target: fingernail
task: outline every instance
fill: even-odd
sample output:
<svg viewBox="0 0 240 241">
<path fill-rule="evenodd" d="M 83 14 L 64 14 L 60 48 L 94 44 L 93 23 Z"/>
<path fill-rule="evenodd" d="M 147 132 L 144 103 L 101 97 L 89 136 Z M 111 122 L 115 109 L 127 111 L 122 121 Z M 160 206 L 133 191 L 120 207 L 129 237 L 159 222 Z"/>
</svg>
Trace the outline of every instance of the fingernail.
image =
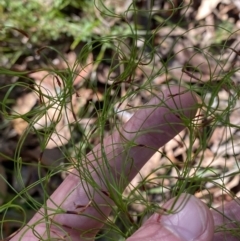
<svg viewBox="0 0 240 241">
<path fill-rule="evenodd" d="M 160 221 L 162 225 L 170 231 L 176 236 L 183 240 L 191 241 L 195 240 L 204 233 L 207 227 L 208 223 L 208 219 L 207 208 L 205 204 L 193 196 L 187 194 L 183 194 L 185 195 L 180 196 L 176 202 L 172 199 L 163 206 L 168 210 L 172 210 L 172 214 L 166 215 L 162 215 Z"/>
</svg>

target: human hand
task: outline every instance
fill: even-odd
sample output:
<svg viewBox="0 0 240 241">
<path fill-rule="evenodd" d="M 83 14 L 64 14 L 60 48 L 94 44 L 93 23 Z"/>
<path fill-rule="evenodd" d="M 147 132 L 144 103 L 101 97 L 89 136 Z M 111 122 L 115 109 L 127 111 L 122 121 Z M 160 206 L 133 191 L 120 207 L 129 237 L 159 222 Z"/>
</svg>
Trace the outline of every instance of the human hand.
<svg viewBox="0 0 240 241">
<path fill-rule="evenodd" d="M 132 118 L 124 125 L 122 129 L 114 133 L 93 149 L 82 162 L 83 166 L 69 174 L 68 176 L 48 200 L 45 207 L 38 211 L 31 221 L 11 239 L 12 241 L 19 240 L 35 241 L 36 240 L 94 240 L 94 238 L 103 225 L 111 211 L 111 206 L 114 205 L 114 197 L 110 195 L 109 187 L 104 180 L 108 179 L 108 183 L 114 183 L 119 185 L 123 191 L 126 186 L 139 171 L 146 162 L 157 150 L 185 128 L 182 119 L 187 118 L 191 120 L 195 116 L 197 108 L 197 101 L 195 95 L 183 88 L 177 87 L 171 87 L 159 96 L 152 99 L 148 105 L 136 112 Z M 182 194 L 173 207 L 174 214 L 169 215 L 161 214 L 155 214 L 131 237 L 127 239 L 128 241 L 139 240 L 149 240 L 180 241 L 186 240 L 207 241 L 213 240 L 214 223 L 218 225 L 222 224 L 226 222 L 217 212 L 211 212 L 206 205 L 194 197 L 186 194 Z M 84 175 L 86 169 L 91 177 L 97 185 L 93 186 L 87 181 Z M 171 209 L 174 199 L 167 201 L 164 207 L 167 211 Z M 125 174 L 124 183 L 120 182 L 121 176 Z M 106 167 L 105 159 L 109 160 Z M 232 204 L 237 209 L 238 205 Z M 105 158 L 101 154 L 105 153 Z"/>
</svg>

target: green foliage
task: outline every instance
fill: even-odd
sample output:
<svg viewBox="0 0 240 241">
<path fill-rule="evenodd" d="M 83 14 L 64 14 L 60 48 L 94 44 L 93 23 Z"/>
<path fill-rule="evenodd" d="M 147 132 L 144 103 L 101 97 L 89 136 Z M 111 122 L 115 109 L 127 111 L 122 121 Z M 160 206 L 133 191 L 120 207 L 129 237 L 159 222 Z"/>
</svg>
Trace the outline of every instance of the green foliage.
<svg viewBox="0 0 240 241">
<path fill-rule="evenodd" d="M 7 124 L 14 119 L 20 118 L 29 123 L 27 131 L 20 139 L 13 158 L 8 157 L 14 164 L 13 176 L 16 172 L 17 179 L 23 188 L 20 191 L 8 184 L 15 194 L 6 198 L 5 205 L 2 209 L 8 214 L 8 209 L 18 209 L 23 213 L 24 218 L 18 218 L 24 223 L 28 218 L 30 209 L 36 211 L 49 196 L 47 188 L 50 179 L 61 172 L 66 172 L 70 165 L 80 170 L 82 157 L 97 143 L 92 142 L 97 138 L 102 139 L 106 133 L 118 128 L 119 122 L 116 117 L 115 105 L 125 102 L 131 103 L 132 99 L 139 97 L 145 100 L 172 84 L 180 84 L 198 93 L 203 100 L 199 107 L 202 111 L 198 116 L 199 126 L 187 121 L 189 143 L 182 143 L 186 148 L 185 158 L 179 166 L 169 158 L 168 164 L 156 168 L 133 189 L 128 197 L 122 197 L 122 188 L 115 183 L 108 183 L 111 191 L 117 195 L 111 223 L 106 223 L 106 233 L 101 236 L 109 236 L 109 240 L 118 234 L 119 240 L 123 240 L 134 232 L 141 224 L 145 215 L 159 210 L 159 206 L 144 197 L 148 194 L 160 195 L 162 202 L 171 197 L 186 192 L 193 194 L 207 188 L 206 183 L 225 189 L 222 183 L 217 183 L 221 178 L 217 168 L 208 164 L 202 167 L 205 152 L 208 148 L 208 143 L 215 128 L 220 126 L 229 127 L 237 127 L 232 124 L 229 117 L 235 108 L 239 95 L 239 87 L 231 80 L 237 71 L 233 65 L 224 70 L 228 58 L 222 59 L 222 53 L 226 52 L 230 56 L 228 43 L 234 24 L 223 21 L 216 30 L 216 36 L 209 46 L 200 47 L 202 35 L 192 34 L 191 39 L 196 46 L 184 46 L 177 53 L 172 50 L 183 39 L 187 39 L 190 32 L 205 26 L 200 26 L 182 30 L 181 26 L 186 26 L 185 14 L 189 6 L 184 4 L 175 8 L 172 1 L 167 1 L 170 5 L 170 10 L 157 12 L 147 9 L 138 10 L 137 1 L 132 1 L 126 11 L 120 14 L 116 13 L 114 6 L 104 6 L 105 1 L 82 0 L 40 0 L 24 1 L 20 0 L 8 1 L 0 0 L 0 23 L 1 27 L 0 41 L 5 41 L 0 46 L 0 64 L 7 68 L 0 68 L 0 74 L 10 79 L 17 78 L 17 83 L 12 82 L 0 87 L 0 91 L 4 93 L 0 102 L 1 116 Z M 56 126 L 68 110 L 72 111 L 71 101 L 75 93 L 74 81 L 79 72 L 89 66 L 87 62 L 89 55 L 93 55 L 93 66 L 92 75 L 81 81 L 81 88 L 90 89 L 95 95 L 102 88 L 103 100 L 93 100 L 86 102 L 76 114 L 79 120 L 90 119 L 98 119 L 94 123 L 82 125 L 75 120 L 69 123 L 67 118 L 65 126 L 74 127 L 67 145 L 61 149 L 68 161 L 54 167 L 47 167 L 39 162 L 36 164 L 39 171 L 38 179 L 29 185 L 25 186 L 22 171 L 24 165 L 32 166 L 21 158 L 24 141 L 29 134 L 35 134 L 40 142 L 40 147 L 43 152 L 52 133 L 59 136 Z M 40 47 L 44 47 L 40 52 L 41 63 L 47 73 L 42 80 L 52 74 L 58 91 L 55 96 L 46 94 L 28 75 L 31 71 L 20 72 L 9 70 L 20 57 L 33 56 Z M 28 112 L 24 114 L 10 112 L 16 96 L 12 94 L 19 86 L 22 90 L 30 92 L 34 90 L 40 102 Z M 54 42 L 68 41 L 70 50 L 81 47 L 73 66 L 70 66 L 59 49 L 48 47 L 47 46 Z M 54 109 L 55 120 L 40 130 L 36 129 L 34 125 L 43 116 L 48 116 L 48 111 Z M 66 67 L 60 70 L 55 68 L 45 51 L 51 51 L 64 61 Z M 194 55 L 203 58 L 206 65 L 210 70 L 208 74 L 209 79 L 205 82 L 201 80 L 202 75 L 201 62 L 194 65 Z M 177 66 L 171 65 L 176 57 L 187 49 L 191 53 L 184 66 Z M 107 72 L 104 87 L 100 87 L 96 76 L 100 64 L 104 64 Z M 142 213 L 133 215 L 134 221 L 130 219 L 129 206 L 138 203 L 146 208 Z M 41 186 L 43 193 L 42 199 L 38 201 L 29 194 L 30 189 Z M 220 100 L 219 93 L 224 89 L 229 95 L 226 108 L 222 109 L 219 104 Z M 182 68 L 179 75 L 171 77 L 172 70 Z M 166 76 L 166 80 L 162 81 L 159 85 L 154 82 L 156 78 Z M 184 70 L 190 80 L 187 82 L 181 78 Z M 137 70 L 143 73 L 140 79 L 135 78 Z M 165 47 L 170 49 L 165 56 L 161 52 Z M 156 25 L 154 29 L 150 29 L 150 23 L 152 19 Z M 42 175 L 41 171 L 45 168 L 49 169 L 47 175 Z M 107 20 L 114 22 L 121 19 L 120 23 L 110 25 Z M 205 117 L 208 125 L 203 126 L 201 122 Z M 89 182 L 92 186 L 96 186 L 94 181 L 89 177 Z M 142 106 L 134 106 L 129 109 L 133 111 Z M 181 11 L 181 18 L 174 15 Z M 150 186 L 149 190 L 143 190 L 146 185 Z M 171 175 L 170 170 L 174 170 L 175 176 Z M 126 21 L 129 13 L 131 21 Z M 42 100 L 44 96 L 47 100 L 45 104 Z M 91 176 L 86 169 L 86 177 Z M 154 176 L 155 172 L 161 175 Z M 71 162 L 73 158 L 78 161 Z M 23 205 L 19 205 L 19 199 Z M 163 159 L 165 154 L 161 153 Z M 143 20 L 143 25 L 139 19 Z"/>
<path fill-rule="evenodd" d="M 91 11 L 93 10 L 93 1 L 36 1 L 25 1 L 18 0 L 16 1 L 8 1 L 0 2 L 1 6 L 1 25 L 5 27 L 13 27 L 21 29 L 27 32 L 30 37 L 32 43 L 36 43 L 38 44 L 46 41 L 59 39 L 63 35 L 71 36 L 75 39 L 80 37 L 84 41 L 92 35 L 94 27 L 98 25 L 99 21 L 95 18 Z M 76 12 L 69 15 L 65 14 L 65 9 L 71 8 Z"/>
</svg>

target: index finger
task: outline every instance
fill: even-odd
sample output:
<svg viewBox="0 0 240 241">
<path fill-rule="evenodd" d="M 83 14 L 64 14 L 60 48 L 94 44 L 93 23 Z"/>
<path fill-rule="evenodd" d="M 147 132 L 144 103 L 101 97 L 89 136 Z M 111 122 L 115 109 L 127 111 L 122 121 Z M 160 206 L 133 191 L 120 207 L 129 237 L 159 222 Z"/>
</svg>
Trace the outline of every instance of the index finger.
<svg viewBox="0 0 240 241">
<path fill-rule="evenodd" d="M 195 116 L 197 108 L 197 100 L 195 94 L 182 87 L 173 86 L 156 96 L 146 105 L 139 109 L 129 121 L 120 129 L 105 139 L 90 152 L 83 160 L 79 160 L 78 168 L 70 174 L 52 195 L 47 202 L 46 207 L 41 209 L 32 219 L 12 240 L 37 240 L 41 237 L 46 237 L 50 238 L 59 237 L 65 237 L 65 240 L 85 240 L 86 237 L 91 240 L 101 228 L 110 213 L 115 202 L 117 202 L 118 195 L 114 195 L 122 191 L 148 160 L 156 151 L 186 127 L 186 123 L 190 123 L 191 119 Z"/>
</svg>

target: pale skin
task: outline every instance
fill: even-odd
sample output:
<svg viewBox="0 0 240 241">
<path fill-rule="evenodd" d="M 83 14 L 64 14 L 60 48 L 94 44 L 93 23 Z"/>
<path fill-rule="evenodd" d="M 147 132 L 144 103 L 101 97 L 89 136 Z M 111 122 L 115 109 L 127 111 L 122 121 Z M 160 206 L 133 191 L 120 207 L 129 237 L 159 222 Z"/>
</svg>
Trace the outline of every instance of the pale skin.
<svg viewBox="0 0 240 241">
<path fill-rule="evenodd" d="M 12 237 L 10 241 L 65 240 L 81 241 L 86 240 L 93 241 L 95 237 L 110 213 L 114 200 L 113 190 L 108 183 L 117 184 L 122 191 L 153 154 L 162 146 L 170 140 L 186 127 L 183 123 L 184 118 L 193 119 L 197 110 L 197 100 L 194 94 L 181 87 L 174 86 L 155 97 L 143 108 L 139 109 L 131 119 L 120 129 L 105 139 L 102 144 L 97 145 L 85 158 L 82 169 L 73 170 L 47 201 L 47 208 L 39 210 L 26 226 Z M 174 207 L 180 211 L 170 215 L 156 213 L 145 222 L 142 227 L 131 236 L 128 241 L 140 240 L 145 241 L 153 240 L 170 241 L 179 241 L 192 240 L 201 241 L 224 240 L 233 241 L 238 240 L 227 233 L 214 233 L 215 226 L 226 224 L 231 227 L 227 218 L 223 219 L 221 214 L 211 210 L 202 202 L 193 196 L 182 194 Z M 231 220 L 240 220 L 240 206 L 235 200 L 220 208 Z M 84 168 L 88 169 L 90 174 L 87 178 L 93 178 L 98 186 L 92 187 L 86 180 L 86 174 L 84 177 Z M 171 209 L 174 199 L 170 199 L 163 207 L 167 210 Z M 106 173 L 103 180 L 102 173 Z M 109 165 L 105 165 L 107 160 Z"/>
</svg>

